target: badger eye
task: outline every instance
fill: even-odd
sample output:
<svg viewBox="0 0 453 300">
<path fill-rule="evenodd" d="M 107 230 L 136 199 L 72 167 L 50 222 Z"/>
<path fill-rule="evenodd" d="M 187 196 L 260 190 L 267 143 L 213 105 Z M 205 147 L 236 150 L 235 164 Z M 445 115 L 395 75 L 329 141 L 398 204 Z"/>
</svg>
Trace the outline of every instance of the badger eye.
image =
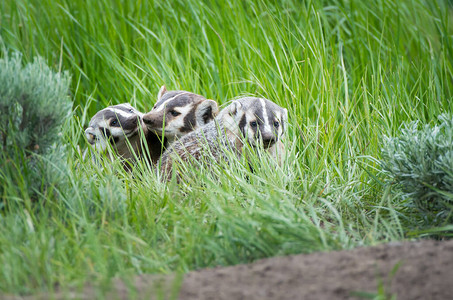
<svg viewBox="0 0 453 300">
<path fill-rule="evenodd" d="M 133 113 L 133 109 L 132 108 L 128 110 L 130 111 L 128 112 Z"/>
<path fill-rule="evenodd" d="M 113 120 L 110 122 L 110 126 L 118 126 L 118 120 Z"/>
<path fill-rule="evenodd" d="M 257 126 L 257 122 L 256 121 L 252 121 L 251 123 L 250 121 L 250 125 L 252 128 L 256 128 Z"/>
<path fill-rule="evenodd" d="M 174 110 L 169 111 L 170 114 L 175 117 L 181 114 L 181 113 L 178 112 Z"/>
<path fill-rule="evenodd" d="M 279 123 L 278 121 L 275 121 L 273 125 L 274 125 L 275 128 L 278 128 L 280 124 Z"/>
</svg>

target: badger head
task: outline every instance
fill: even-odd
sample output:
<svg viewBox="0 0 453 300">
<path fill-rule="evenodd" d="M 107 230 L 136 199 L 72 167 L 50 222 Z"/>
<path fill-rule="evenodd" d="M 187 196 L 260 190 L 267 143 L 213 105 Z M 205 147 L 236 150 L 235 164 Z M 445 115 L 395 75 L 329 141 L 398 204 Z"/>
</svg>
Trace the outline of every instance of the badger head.
<svg viewBox="0 0 453 300">
<path fill-rule="evenodd" d="M 239 136 L 240 135 L 252 146 L 262 145 L 267 149 L 275 144 L 283 135 L 285 131 L 287 120 L 287 110 L 277 105 L 271 101 L 263 98 L 246 97 L 232 101 L 221 113 L 221 118 L 226 129 Z"/>
<path fill-rule="evenodd" d="M 163 85 L 159 92 L 157 101 L 152 110 L 143 116 L 143 120 L 148 129 L 159 135 L 164 136 L 170 141 L 180 137 L 200 127 L 213 120 L 218 112 L 218 107 L 216 102 L 199 95 L 185 91 L 167 91 Z"/>
<path fill-rule="evenodd" d="M 118 150 L 127 147 L 126 139 L 130 139 L 137 135 L 138 137 L 139 128 L 143 128 L 142 113 L 137 110 L 128 103 L 124 103 L 118 105 L 110 106 L 96 113 L 89 122 L 89 127 L 84 131 L 88 142 L 98 151 L 105 152 L 108 142 Z"/>
</svg>

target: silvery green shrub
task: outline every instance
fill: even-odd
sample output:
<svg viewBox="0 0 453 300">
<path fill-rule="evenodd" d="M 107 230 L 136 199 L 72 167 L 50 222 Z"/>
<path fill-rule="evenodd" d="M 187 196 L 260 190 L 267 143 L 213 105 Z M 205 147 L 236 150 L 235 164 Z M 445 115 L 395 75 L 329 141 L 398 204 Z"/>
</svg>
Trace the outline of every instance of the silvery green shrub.
<svg viewBox="0 0 453 300">
<path fill-rule="evenodd" d="M 453 221 L 453 117 L 444 114 L 440 116 L 438 124 L 433 127 L 426 125 L 419 129 L 416 121 L 405 126 L 398 137 L 385 137 L 382 152 L 382 167 L 392 177 L 393 181 L 401 190 L 405 199 L 422 213 L 426 221 Z"/>
<path fill-rule="evenodd" d="M 36 198 L 36 195 L 44 193 L 52 186 L 52 181 L 55 181 L 55 170 L 59 168 L 64 156 L 65 149 L 61 142 L 63 124 L 70 114 L 72 104 L 68 94 L 70 79 L 67 73 L 54 72 L 48 67 L 42 58 L 35 58 L 33 62 L 23 66 L 21 54 L 17 53 L 10 55 L 4 52 L 4 58 L 0 59 L 0 165 L 0 196 L 2 200 L 8 199 Z"/>
</svg>

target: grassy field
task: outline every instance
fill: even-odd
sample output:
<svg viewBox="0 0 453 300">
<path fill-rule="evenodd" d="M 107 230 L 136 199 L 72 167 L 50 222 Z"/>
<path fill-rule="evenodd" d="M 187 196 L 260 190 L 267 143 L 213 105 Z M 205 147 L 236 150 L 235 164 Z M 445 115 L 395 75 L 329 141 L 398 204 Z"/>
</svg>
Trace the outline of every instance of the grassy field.
<svg viewBox="0 0 453 300">
<path fill-rule="evenodd" d="M 235 264 L 277 255 L 350 248 L 422 236 L 420 217 L 409 208 L 382 172 L 379 163 L 383 136 L 397 134 L 402 123 L 416 120 L 423 124 L 434 124 L 439 114 L 453 112 L 453 12 L 449 2 L 428 0 L 330 1 L 243 1 L 155 1 L 8 0 L 0 2 L 0 56 L 16 50 L 22 52 L 26 63 L 39 55 L 55 70 L 68 70 L 72 76 L 73 117 L 66 121 L 63 134 L 69 151 L 66 168 L 54 168 L 61 178 L 60 184 L 42 196 L 38 204 L 31 203 L 25 192 L 8 196 L 0 215 L 0 291 L 8 293 L 29 293 L 77 286 L 87 281 L 103 283 L 116 276 L 127 278 L 135 274 L 181 272 L 209 266 Z M 256 160 L 253 174 L 242 161 L 215 167 L 212 173 L 193 169 L 187 171 L 193 181 L 165 184 L 142 163 L 133 174 L 125 173 L 119 165 L 103 169 L 82 160 L 76 148 L 86 146 L 83 131 L 92 115 L 106 105 L 129 102 L 142 111 L 149 111 L 154 104 L 159 87 L 164 84 L 170 89 L 184 89 L 215 99 L 221 104 L 240 95 L 257 95 L 265 97 L 288 109 L 290 123 L 286 142 L 290 153 L 282 167 L 269 159 Z"/>
</svg>

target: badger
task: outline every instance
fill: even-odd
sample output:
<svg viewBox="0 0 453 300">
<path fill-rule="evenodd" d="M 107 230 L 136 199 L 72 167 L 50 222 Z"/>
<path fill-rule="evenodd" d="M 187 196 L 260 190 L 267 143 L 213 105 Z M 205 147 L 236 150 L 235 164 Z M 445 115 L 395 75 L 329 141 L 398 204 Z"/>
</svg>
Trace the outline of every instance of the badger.
<svg viewBox="0 0 453 300">
<path fill-rule="evenodd" d="M 143 116 L 143 120 L 149 130 L 160 136 L 164 136 L 166 140 L 170 143 L 188 133 L 212 121 L 218 112 L 218 104 L 213 100 L 209 100 L 200 95 L 185 91 L 167 91 L 165 86 L 162 86 L 158 94 L 158 98 L 156 103 L 151 111 Z"/>
<path fill-rule="evenodd" d="M 117 155 L 124 159 L 127 162 L 133 162 L 136 156 L 140 158 L 144 157 L 150 160 L 154 165 L 158 160 L 166 145 L 166 141 L 153 132 L 149 131 L 143 122 L 143 114 L 128 103 L 110 106 L 101 110 L 94 115 L 89 123 L 89 127 L 84 131 L 88 142 L 97 151 L 102 152 L 106 152 L 108 144 L 112 145 Z M 125 164 L 125 168 L 129 170 L 129 164 Z M 143 148 L 146 143 L 148 151 Z M 140 138 L 145 136 L 145 142 Z M 113 159 L 109 154 L 109 159 Z"/>
<path fill-rule="evenodd" d="M 249 97 L 245 97 L 234 100 L 218 114 L 215 120 L 186 135 L 171 144 L 162 155 L 160 171 L 169 178 L 171 176 L 173 161 L 178 158 L 184 161 L 188 161 L 191 159 L 200 160 L 207 150 L 216 159 L 225 158 L 225 149 L 231 150 L 238 155 L 242 154 L 242 149 L 244 142 L 248 143 L 251 147 L 261 146 L 277 159 L 284 147 L 281 139 L 285 133 L 288 117 L 286 109 L 281 107 L 269 100 L 261 98 Z"/>
</svg>

